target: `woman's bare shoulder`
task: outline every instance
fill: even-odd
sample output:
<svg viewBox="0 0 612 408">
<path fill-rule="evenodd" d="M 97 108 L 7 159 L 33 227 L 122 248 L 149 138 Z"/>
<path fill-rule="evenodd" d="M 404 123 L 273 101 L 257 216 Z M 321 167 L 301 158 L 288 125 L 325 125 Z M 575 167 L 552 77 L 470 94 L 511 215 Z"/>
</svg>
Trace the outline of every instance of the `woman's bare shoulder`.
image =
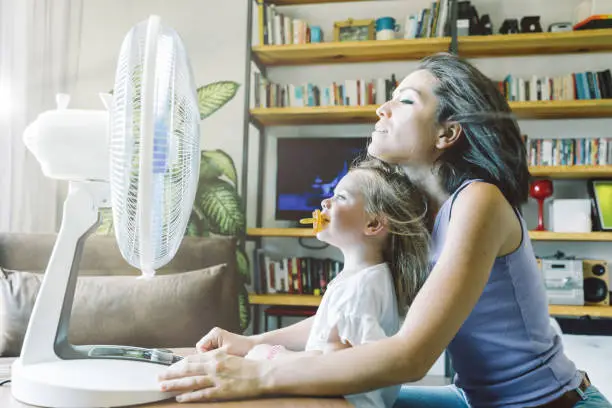
<svg viewBox="0 0 612 408">
<path fill-rule="evenodd" d="M 500 246 L 498 256 L 503 255 L 514 250 L 521 240 L 521 226 L 514 209 L 498 187 L 490 183 L 477 181 L 472 183 L 457 195 L 453 207 L 450 223 L 460 230 L 466 231 L 465 237 L 471 237 L 476 240 L 481 241 L 483 237 L 492 233 L 498 238 L 501 238 L 499 242 Z"/>
</svg>

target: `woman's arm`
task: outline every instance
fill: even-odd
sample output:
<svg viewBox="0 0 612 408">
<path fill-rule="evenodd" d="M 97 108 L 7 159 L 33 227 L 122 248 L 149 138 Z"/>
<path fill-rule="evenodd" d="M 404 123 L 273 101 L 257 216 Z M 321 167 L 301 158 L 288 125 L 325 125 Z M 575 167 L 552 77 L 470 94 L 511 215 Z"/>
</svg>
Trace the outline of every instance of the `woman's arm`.
<svg viewBox="0 0 612 408">
<path fill-rule="evenodd" d="M 465 189 L 456 199 L 442 254 L 426 282 L 414 301 L 398 334 L 387 339 L 327 354 L 285 362 L 277 361 L 254 362 L 227 355 L 221 351 L 208 357 L 204 354 L 176 364 L 162 376 L 164 390 L 185 390 L 183 401 L 237 398 L 269 394 L 330 395 L 345 395 L 417 380 L 423 377 L 450 342 L 477 302 L 488 279 L 495 258 L 507 249 L 520 225 L 513 210 L 497 188 L 486 183 L 474 183 Z M 198 390 L 193 391 L 195 376 L 198 380 Z"/>
<path fill-rule="evenodd" d="M 315 316 L 312 316 L 290 326 L 257 335 L 251 336 L 254 341 L 258 344 L 262 344 L 281 345 L 290 350 L 299 351 L 304 350 L 308 339 L 313 322 Z"/>
<path fill-rule="evenodd" d="M 398 334 L 388 339 L 317 357 L 305 358 L 293 363 L 274 362 L 264 379 L 265 393 L 324 395 L 344 395 L 421 379 L 448 345 L 477 302 L 485 286 L 496 257 L 504 251 L 519 226 L 516 215 L 499 190 L 494 186 L 483 183 L 475 183 L 464 190 L 456 199 L 442 254 L 425 284 L 414 301 Z"/>
</svg>

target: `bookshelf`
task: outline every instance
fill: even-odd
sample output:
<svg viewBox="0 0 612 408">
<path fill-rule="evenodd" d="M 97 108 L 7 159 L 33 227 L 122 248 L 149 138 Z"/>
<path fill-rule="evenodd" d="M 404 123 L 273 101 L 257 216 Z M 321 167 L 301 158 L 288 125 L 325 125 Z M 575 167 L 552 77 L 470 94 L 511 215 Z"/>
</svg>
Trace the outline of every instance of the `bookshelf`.
<svg viewBox="0 0 612 408">
<path fill-rule="evenodd" d="M 306 306 L 317 307 L 322 297 L 313 295 L 279 294 L 265 294 L 259 295 L 251 294 L 248 299 L 252 304 L 263 305 L 286 306 Z M 558 305 L 549 305 L 549 314 L 552 316 L 563 316 L 580 317 L 587 316 L 601 318 L 612 318 L 612 306 L 580 306 Z"/>
<path fill-rule="evenodd" d="M 281 66 L 391 61 L 419 59 L 430 54 L 448 50 L 451 42 L 451 37 L 403 39 L 382 41 L 334 42 L 303 44 L 273 45 L 252 46 L 252 52 L 261 64 L 268 66 Z M 468 36 L 458 38 L 460 53 L 463 57 L 490 57 L 585 53 L 612 51 L 612 29 L 598 29 L 572 32 L 550 33 L 525 33 L 508 35 Z M 313 0 L 309 3 L 323 3 L 323 0 L 317 1 Z M 285 0 L 290 3 L 297 0 Z"/>
<path fill-rule="evenodd" d="M 256 45 L 249 48 L 250 58 L 257 62 L 263 74 L 270 67 L 289 67 L 336 64 L 416 60 L 437 52 L 448 51 L 451 43 L 451 37 L 403 39 L 382 41 L 332 42 L 309 44 L 267 45 Z M 612 52 L 612 29 L 570 32 L 457 37 L 459 56 L 470 58 L 491 57 L 530 56 L 608 52 Z M 329 106 L 270 108 L 248 108 L 248 103 L 246 108 L 248 120 L 259 130 L 259 162 L 265 162 L 266 128 L 276 126 L 372 124 L 378 120 L 376 113 L 377 105 L 359 106 Z M 579 119 L 612 117 L 612 99 L 592 100 L 564 100 L 517 102 L 509 103 L 517 119 Z M 264 238 L 314 238 L 311 228 L 263 228 L 263 179 L 261 165 L 258 176 L 258 192 L 256 228 L 247 228 L 246 235 L 260 247 Z M 600 166 L 534 166 L 530 168 L 532 176 L 559 179 L 581 179 L 605 177 L 612 177 L 612 165 Z M 258 319 L 257 309 L 261 305 L 292 306 L 318 306 L 321 298 L 313 295 L 283 294 L 250 294 L 249 301 L 255 308 L 255 326 Z M 570 233 L 558 233 L 547 231 L 529 231 L 530 238 L 535 241 L 580 242 L 612 242 L 612 232 Z M 612 318 L 612 307 L 550 305 L 549 311 L 552 316 L 587 316 Z M 356 2 L 369 0 L 263 0 L 269 4 L 280 6 L 300 6 Z M 248 133 L 244 145 L 248 147 Z"/>
<path fill-rule="evenodd" d="M 369 105 L 365 106 L 325 106 L 303 107 L 257 108 L 249 109 L 252 120 L 262 126 L 297 125 L 368 123 L 375 123 L 378 119 L 376 113 L 377 105 Z M 612 116 L 612 99 L 601 100 L 546 101 L 511 102 L 510 107 L 518 119 L 535 119 L 600 118 Z"/>
</svg>

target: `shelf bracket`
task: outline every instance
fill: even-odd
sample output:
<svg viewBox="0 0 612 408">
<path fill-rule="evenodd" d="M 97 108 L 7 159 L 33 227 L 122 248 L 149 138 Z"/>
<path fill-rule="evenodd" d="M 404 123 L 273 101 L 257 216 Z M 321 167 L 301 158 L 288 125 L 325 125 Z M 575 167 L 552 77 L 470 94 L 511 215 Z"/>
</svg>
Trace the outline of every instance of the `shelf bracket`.
<svg viewBox="0 0 612 408">
<path fill-rule="evenodd" d="M 450 0 L 451 11 L 450 16 L 450 28 L 451 42 L 449 48 L 449 53 L 456 55 L 458 55 L 458 48 L 457 27 L 458 11 L 457 0 Z"/>
</svg>

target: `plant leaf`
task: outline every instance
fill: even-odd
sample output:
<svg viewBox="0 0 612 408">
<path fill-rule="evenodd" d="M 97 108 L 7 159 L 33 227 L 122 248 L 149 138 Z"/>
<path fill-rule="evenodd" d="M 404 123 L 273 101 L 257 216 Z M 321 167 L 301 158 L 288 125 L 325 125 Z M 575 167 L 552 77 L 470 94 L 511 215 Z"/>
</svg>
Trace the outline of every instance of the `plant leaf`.
<svg viewBox="0 0 612 408">
<path fill-rule="evenodd" d="M 198 212 L 194 209 L 191 214 L 186 230 L 186 235 L 188 236 L 205 237 L 209 237 L 210 233 L 208 225 L 208 221 L 204 218 L 200 218 Z"/>
<path fill-rule="evenodd" d="M 196 217 L 191 216 L 187 226 L 186 233 L 187 236 L 197 237 L 200 233 L 199 230 L 199 226 Z"/>
<path fill-rule="evenodd" d="M 238 296 L 239 308 L 239 313 L 241 329 L 244 331 L 249 326 L 251 319 L 251 313 L 250 304 L 248 298 L 248 293 L 245 286 L 241 285 L 240 291 Z"/>
<path fill-rule="evenodd" d="M 243 234 L 245 227 L 245 215 L 242 209 L 242 204 L 241 200 L 233 186 L 224 180 L 218 179 L 200 185 L 196 200 L 196 205 L 210 224 L 210 231 L 217 234 L 235 236 Z"/>
<path fill-rule="evenodd" d="M 200 114 L 200 118 L 204 119 L 219 109 L 234 97 L 240 85 L 236 82 L 232 81 L 218 81 L 203 86 L 197 89 L 198 101 Z"/>
<path fill-rule="evenodd" d="M 219 178 L 223 173 L 222 169 L 218 166 L 216 164 L 214 160 L 208 156 L 205 155 L 205 151 L 202 151 L 201 156 L 200 164 L 199 183 L 200 185 L 208 183 L 212 180 Z"/>
<path fill-rule="evenodd" d="M 251 284 L 251 276 L 249 268 L 249 262 L 248 258 L 245 253 L 241 248 L 237 248 L 236 252 L 237 266 L 238 271 L 244 280 L 245 283 L 249 285 Z"/>
<path fill-rule="evenodd" d="M 215 179 L 221 175 L 224 175 L 237 187 L 237 171 L 234 162 L 230 156 L 222 150 L 216 149 L 218 150 L 206 151 L 202 151 L 201 162 L 206 163 L 200 168 L 205 167 L 205 170 L 211 174 L 216 174 Z M 200 178 L 202 178 L 202 170 L 200 173 Z M 208 169 L 213 166 L 214 170 Z"/>
</svg>

